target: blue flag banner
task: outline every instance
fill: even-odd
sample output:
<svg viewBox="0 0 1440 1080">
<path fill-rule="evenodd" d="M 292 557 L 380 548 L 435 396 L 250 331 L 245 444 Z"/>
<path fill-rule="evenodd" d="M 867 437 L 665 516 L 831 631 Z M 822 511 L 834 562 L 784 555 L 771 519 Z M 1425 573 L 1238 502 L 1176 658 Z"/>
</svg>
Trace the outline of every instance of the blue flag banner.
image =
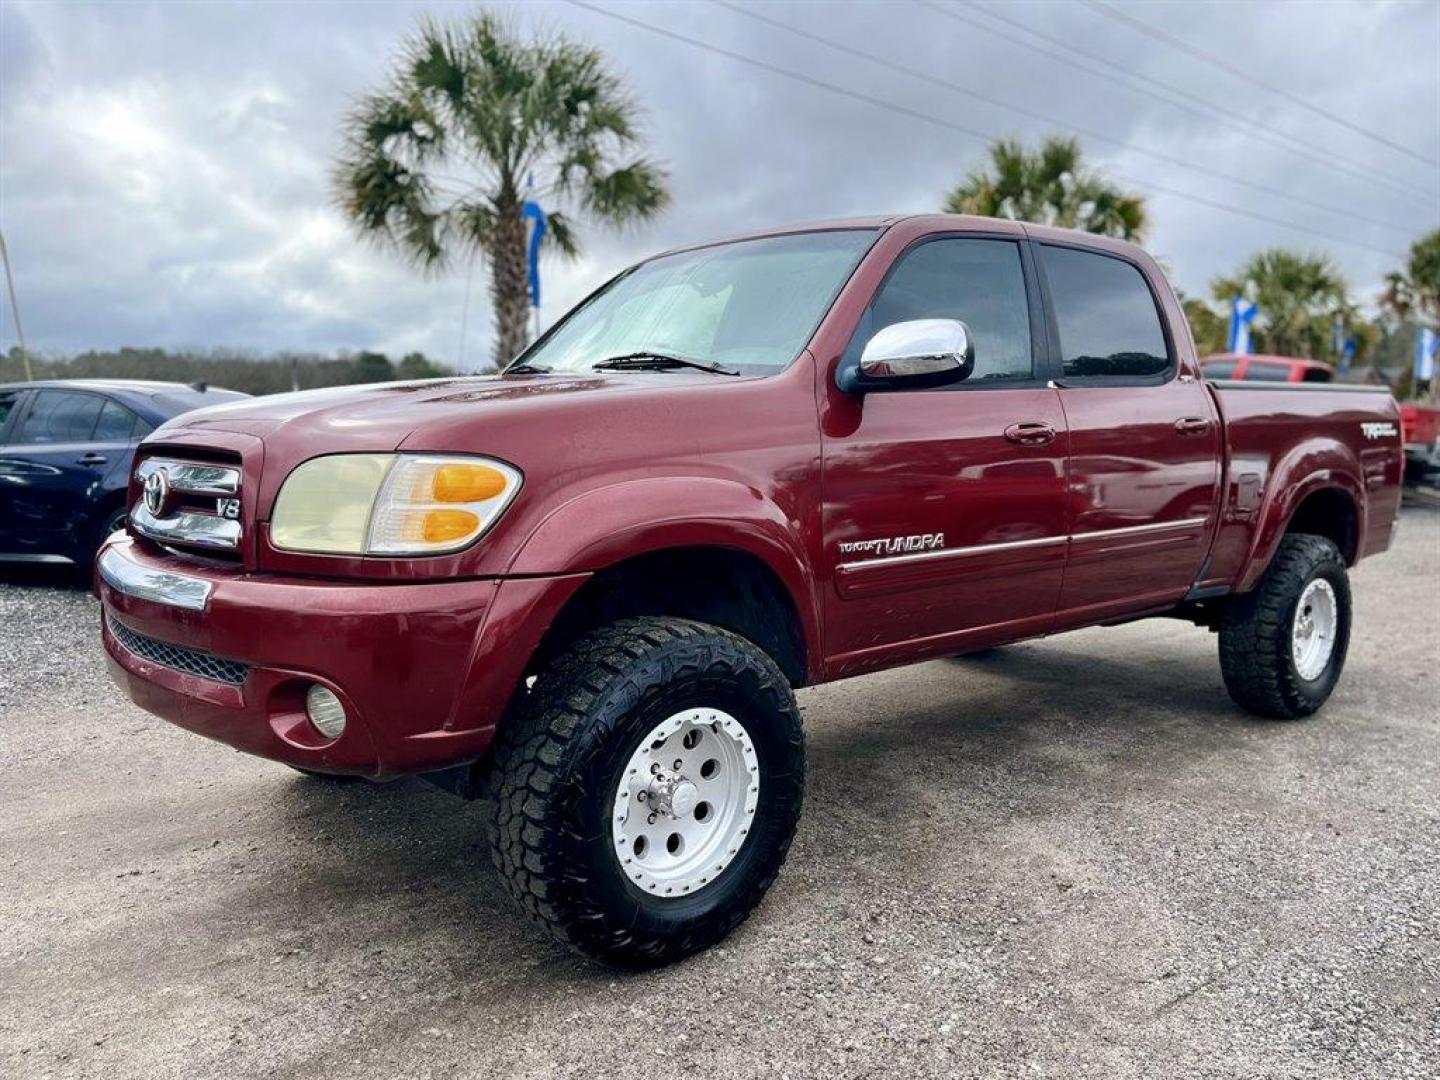
<svg viewBox="0 0 1440 1080">
<path fill-rule="evenodd" d="M 1440 338 L 1432 328 L 1420 328 L 1417 337 L 1417 343 L 1414 367 L 1414 376 L 1416 380 L 1431 380 L 1435 378 L 1437 362 L 1437 352 L 1440 352 Z"/>
<path fill-rule="evenodd" d="M 1342 316 L 1337 314 L 1333 317 L 1332 324 L 1331 349 L 1334 354 L 1342 355 L 1347 342 L 1344 335 L 1344 326 Z"/>
<path fill-rule="evenodd" d="M 1338 370 L 1341 374 L 1348 373 L 1350 369 L 1357 352 L 1357 341 L 1353 336 L 1349 336 L 1345 340 L 1341 350 L 1338 366 Z"/>
<path fill-rule="evenodd" d="M 526 201 L 522 207 L 522 216 L 529 224 L 528 263 L 528 282 L 531 306 L 537 309 L 540 305 L 539 252 L 540 245 L 547 228 L 547 217 L 542 208 L 535 201 Z"/>
<path fill-rule="evenodd" d="M 1248 355 L 1251 350 L 1251 334 L 1250 327 L 1258 312 L 1257 305 L 1237 295 L 1232 302 L 1232 306 L 1229 332 L 1228 351 L 1235 354 Z"/>
</svg>

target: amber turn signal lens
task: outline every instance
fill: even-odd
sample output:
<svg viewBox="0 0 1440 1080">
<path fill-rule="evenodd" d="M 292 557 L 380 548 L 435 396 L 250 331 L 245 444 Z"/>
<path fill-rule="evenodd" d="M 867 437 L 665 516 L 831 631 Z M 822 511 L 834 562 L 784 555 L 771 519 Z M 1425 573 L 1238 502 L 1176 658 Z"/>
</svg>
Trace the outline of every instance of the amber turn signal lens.
<svg viewBox="0 0 1440 1080">
<path fill-rule="evenodd" d="M 432 485 L 434 501 L 445 503 L 477 503 L 494 498 L 506 491 L 507 479 L 500 471 L 485 465 L 456 463 L 441 465 L 434 470 Z"/>
<path fill-rule="evenodd" d="M 423 540 L 428 543 L 443 543 L 458 540 L 472 534 L 478 530 L 480 523 L 479 518 L 472 511 L 447 509 L 427 511 L 423 519 L 421 531 Z"/>
</svg>

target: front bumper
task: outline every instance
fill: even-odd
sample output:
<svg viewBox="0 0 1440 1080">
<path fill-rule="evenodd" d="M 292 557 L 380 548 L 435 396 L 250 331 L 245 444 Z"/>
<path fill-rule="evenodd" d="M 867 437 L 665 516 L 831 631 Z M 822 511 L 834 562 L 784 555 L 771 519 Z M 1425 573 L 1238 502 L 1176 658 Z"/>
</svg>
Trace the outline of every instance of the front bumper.
<svg viewBox="0 0 1440 1080">
<path fill-rule="evenodd" d="M 517 579 L 479 579 L 410 584 L 341 581 L 260 574 L 182 559 L 126 538 L 112 541 L 101 550 L 96 574 L 103 607 L 102 635 L 113 678 L 138 705 L 175 724 L 247 752 L 312 770 L 382 777 L 447 768 L 482 756 L 534 649 L 560 607 L 586 578 L 580 575 Z M 312 682 L 330 687 L 345 705 L 349 721 L 339 738 L 327 741 L 305 718 L 304 694 Z"/>
</svg>

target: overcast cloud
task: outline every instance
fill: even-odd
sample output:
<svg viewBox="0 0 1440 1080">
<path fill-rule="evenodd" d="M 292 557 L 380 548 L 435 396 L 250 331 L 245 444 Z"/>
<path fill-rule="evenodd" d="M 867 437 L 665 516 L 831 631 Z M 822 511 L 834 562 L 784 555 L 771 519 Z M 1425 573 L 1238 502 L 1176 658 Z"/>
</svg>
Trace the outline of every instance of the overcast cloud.
<svg viewBox="0 0 1440 1080">
<path fill-rule="evenodd" d="M 415 348 L 452 365 L 459 357 L 465 273 L 429 279 L 355 239 L 330 205 L 328 172 L 348 102 L 381 82 L 399 40 L 425 12 L 460 15 L 470 4 L 53 4 L 0 2 L 0 225 L 9 243 L 29 345 L 50 352 L 133 345 L 319 350 L 372 348 L 398 354 Z M 708 3 L 603 5 L 616 12 L 983 132 L 1033 139 L 1068 124 L 1106 133 L 1122 145 L 1084 142 L 1098 168 L 1346 238 L 1344 244 L 1146 189 L 1153 225 L 1147 244 L 1189 294 L 1260 247 L 1282 245 L 1329 252 L 1365 301 L 1415 238 L 1440 222 L 1438 170 L 1261 91 L 1080 5 L 1018 3 L 999 8 L 1010 18 L 1289 133 L 1322 153 L 1355 159 L 1414 192 L 1410 194 L 1307 161 L 1227 121 L 1205 119 L 1065 66 L 914 3 L 769 3 L 765 14 L 897 61 L 884 69 Z M 583 260 L 544 265 L 547 321 L 624 264 L 664 246 L 781 222 L 868 213 L 933 210 L 963 173 L 983 161 L 985 141 L 807 86 L 559 2 L 503 6 L 523 28 L 562 32 L 600 45 L 648 108 L 649 149 L 671 169 L 674 204 L 661 220 L 625 235 L 588 230 Z M 1205 4 L 1188 2 L 1126 9 L 1430 160 L 1440 157 L 1440 3 Z M 488 357 L 490 315 L 482 273 L 477 271 L 470 303 L 468 367 Z M 988 106 L 906 75 L 908 66 L 1055 118 L 1053 125 Z M 1288 198 L 1259 193 L 1142 155 L 1137 146 L 1287 191 Z M 0 323 L 0 348 L 15 342 L 8 309 Z M 1388 227 L 1300 202 L 1339 206 Z"/>
</svg>

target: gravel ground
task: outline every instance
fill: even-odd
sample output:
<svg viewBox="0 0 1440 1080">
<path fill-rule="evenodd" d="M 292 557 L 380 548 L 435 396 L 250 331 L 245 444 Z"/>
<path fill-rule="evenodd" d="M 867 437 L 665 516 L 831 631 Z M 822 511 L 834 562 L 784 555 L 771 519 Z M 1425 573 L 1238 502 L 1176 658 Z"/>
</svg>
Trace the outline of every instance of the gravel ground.
<svg viewBox="0 0 1440 1080">
<path fill-rule="evenodd" d="M 1440 1074 L 1440 571 L 1440 509 L 1415 505 L 1404 513 L 1397 549 L 1355 573 L 1356 628 L 1346 675 L 1324 713 L 1301 724 L 1258 723 L 1234 711 L 1225 695 L 1209 634 L 1161 619 L 900 670 L 804 692 L 812 766 L 805 818 L 785 872 L 762 909 L 720 948 L 664 972 L 621 977 L 571 958 L 515 916 L 489 869 L 476 809 L 415 781 L 334 787 L 174 730 L 132 707 L 105 680 L 92 598 L 53 581 L 12 575 L 0 582 L 0 1069 L 4 1077 L 498 1076 L 903 1077 L 1435 1077 Z"/>
</svg>

